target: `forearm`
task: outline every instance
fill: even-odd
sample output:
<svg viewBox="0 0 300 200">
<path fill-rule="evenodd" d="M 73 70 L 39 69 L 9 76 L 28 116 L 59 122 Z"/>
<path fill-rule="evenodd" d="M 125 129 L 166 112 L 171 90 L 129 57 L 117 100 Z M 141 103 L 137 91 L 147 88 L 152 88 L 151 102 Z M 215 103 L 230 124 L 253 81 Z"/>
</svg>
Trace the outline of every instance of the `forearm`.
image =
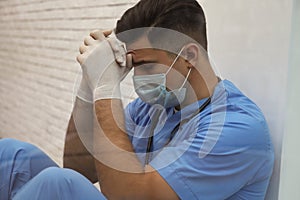
<svg viewBox="0 0 300 200">
<path fill-rule="evenodd" d="M 98 181 L 98 179 L 95 167 L 94 159 L 83 143 L 77 132 L 75 122 L 74 123 L 73 111 L 70 119 L 66 134 L 65 140 L 64 153 L 63 160 L 63 164 L 65 168 L 70 168 L 75 170 L 82 174 L 86 177 L 92 182 L 94 183 Z M 78 99 L 77 99 L 75 104 L 81 104 L 82 107 L 85 103 Z M 75 105 L 74 109 L 77 106 Z"/>
<path fill-rule="evenodd" d="M 95 127 L 94 135 L 95 142 L 94 149 L 96 169 L 98 174 L 101 186 L 101 191 L 110 199 L 178 199 L 177 195 L 154 169 L 148 166 L 144 169 L 134 153 L 132 145 L 125 131 L 123 109 L 122 104 L 120 100 L 101 100 L 96 102 L 95 107 L 96 118 L 98 126 Z"/>
<path fill-rule="evenodd" d="M 96 31 L 91 33 L 89 37 L 85 38 L 84 43 L 80 48 L 80 54 L 77 58 L 83 70 L 85 76 L 88 80 L 89 86 L 93 92 L 93 101 L 96 101 L 93 110 L 92 120 L 94 129 L 91 135 L 82 137 L 92 144 L 92 155 L 94 156 L 96 168 L 101 186 L 101 191 L 110 199 L 177 199 L 177 196 L 161 176 L 151 167 L 146 168 L 150 170 L 144 170 L 135 154 L 131 143 L 125 130 L 123 107 L 120 99 L 120 90 L 119 83 L 133 67 L 131 63 L 132 55 L 127 55 L 125 45 L 114 37 L 106 38 L 110 35 L 111 31 L 107 32 Z M 128 58 L 125 62 L 126 66 L 121 64 Z M 116 53 L 121 56 L 114 57 Z M 83 116 L 80 112 L 78 117 Z M 101 79 L 94 79 L 98 77 Z"/>
<path fill-rule="evenodd" d="M 121 171 L 131 172 L 136 173 L 143 173 L 144 169 L 137 158 L 135 154 L 131 143 L 125 131 L 124 118 L 122 104 L 120 100 L 100 100 L 95 103 L 95 111 L 96 115 L 94 125 L 94 155 L 98 158 L 100 158 L 102 162 L 106 162 L 111 163 L 112 167 L 117 168 Z"/>
<path fill-rule="evenodd" d="M 101 189 L 105 195 L 109 198 L 117 199 L 121 197 L 125 198 L 126 195 L 129 199 L 133 197 L 129 193 L 129 186 L 132 190 L 139 189 L 133 185 L 141 184 L 145 184 L 145 182 L 146 174 L 142 166 L 134 153 L 132 145 L 129 140 L 127 135 L 124 131 L 124 119 L 122 105 L 120 100 L 100 100 L 95 103 L 95 111 L 97 118 L 96 120 L 94 133 L 95 142 L 94 149 L 95 147 L 96 167 L 101 185 Z M 131 191 L 133 193 L 138 196 L 141 191 Z M 144 185 L 139 185 L 140 189 Z"/>
</svg>

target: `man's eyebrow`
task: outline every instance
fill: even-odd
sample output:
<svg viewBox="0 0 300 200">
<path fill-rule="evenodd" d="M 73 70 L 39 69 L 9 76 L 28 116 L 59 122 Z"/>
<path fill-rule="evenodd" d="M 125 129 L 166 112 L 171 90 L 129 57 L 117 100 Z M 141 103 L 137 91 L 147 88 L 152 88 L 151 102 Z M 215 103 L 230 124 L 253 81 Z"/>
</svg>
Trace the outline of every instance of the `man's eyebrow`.
<svg viewBox="0 0 300 200">
<path fill-rule="evenodd" d="M 134 61 L 132 62 L 133 66 L 140 66 L 146 64 L 153 63 L 157 63 L 157 61 L 155 60 L 141 60 L 136 62 Z"/>
<path fill-rule="evenodd" d="M 137 65 L 141 65 L 150 63 L 154 63 L 157 61 L 151 60 L 142 60 L 135 62 L 136 61 L 132 61 L 132 64 Z"/>
<path fill-rule="evenodd" d="M 140 66 L 144 64 L 154 63 L 158 63 L 158 61 L 154 59 L 147 60 L 141 59 L 139 61 L 135 61 L 133 58 L 132 62 L 133 66 Z M 126 54 L 135 54 L 134 50 L 128 50 Z"/>
</svg>

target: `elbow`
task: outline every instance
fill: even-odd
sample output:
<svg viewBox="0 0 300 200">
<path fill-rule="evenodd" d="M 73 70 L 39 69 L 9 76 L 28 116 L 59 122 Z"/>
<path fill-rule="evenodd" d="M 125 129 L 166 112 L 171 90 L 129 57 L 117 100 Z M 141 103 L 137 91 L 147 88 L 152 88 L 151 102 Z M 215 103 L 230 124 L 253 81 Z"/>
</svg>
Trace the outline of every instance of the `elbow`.
<svg viewBox="0 0 300 200">
<path fill-rule="evenodd" d="M 126 177 L 127 180 L 123 182 L 124 181 L 117 181 L 108 183 L 101 180 L 100 183 L 101 192 L 105 195 L 107 199 L 118 200 L 120 199 L 125 200 L 133 200 L 137 199 L 150 200 L 162 199 L 159 194 L 153 187 L 153 185 L 149 180 L 144 178 L 146 176 L 144 175 L 136 175 L 134 176 L 139 176 L 140 180 L 130 180 L 130 177 Z"/>
</svg>

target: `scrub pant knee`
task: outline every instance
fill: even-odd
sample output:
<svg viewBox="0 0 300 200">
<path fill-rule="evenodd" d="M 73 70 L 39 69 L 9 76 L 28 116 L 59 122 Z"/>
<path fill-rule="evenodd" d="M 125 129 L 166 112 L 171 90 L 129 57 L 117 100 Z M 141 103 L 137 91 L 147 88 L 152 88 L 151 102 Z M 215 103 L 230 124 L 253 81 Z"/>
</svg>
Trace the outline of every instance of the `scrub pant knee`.
<svg viewBox="0 0 300 200">
<path fill-rule="evenodd" d="M 90 181 L 80 174 L 73 170 L 54 167 L 51 167 L 44 170 L 23 187 L 14 197 L 13 200 L 54 200 L 86 200 L 84 199 L 93 200 L 104 200 L 105 198 L 100 192 Z"/>
<path fill-rule="evenodd" d="M 49 167 L 58 167 L 56 163 L 53 161 L 44 153 L 39 149 L 31 144 L 12 139 L 1 139 L 0 142 L 0 200 L 6 200 L 11 199 L 19 190 L 35 176 L 43 170 Z"/>
<path fill-rule="evenodd" d="M 60 199 L 69 200 L 85 199 L 94 200 L 101 200 L 105 198 L 95 186 L 81 174 L 69 169 L 62 169 L 42 151 L 33 145 L 28 143 L 19 141 L 14 139 L 0 139 L 0 200 L 46 200 Z"/>
</svg>

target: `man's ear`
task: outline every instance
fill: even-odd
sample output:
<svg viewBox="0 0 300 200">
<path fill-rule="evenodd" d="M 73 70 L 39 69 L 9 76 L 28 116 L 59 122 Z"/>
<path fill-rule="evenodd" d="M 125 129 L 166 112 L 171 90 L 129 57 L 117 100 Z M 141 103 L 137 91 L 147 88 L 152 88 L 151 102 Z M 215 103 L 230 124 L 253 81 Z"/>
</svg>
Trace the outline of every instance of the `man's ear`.
<svg viewBox="0 0 300 200">
<path fill-rule="evenodd" d="M 185 46 L 183 54 L 186 61 L 187 62 L 191 64 L 192 66 L 189 67 L 195 67 L 199 61 L 200 51 L 199 46 L 194 43 L 190 43 L 186 45 Z"/>
</svg>

